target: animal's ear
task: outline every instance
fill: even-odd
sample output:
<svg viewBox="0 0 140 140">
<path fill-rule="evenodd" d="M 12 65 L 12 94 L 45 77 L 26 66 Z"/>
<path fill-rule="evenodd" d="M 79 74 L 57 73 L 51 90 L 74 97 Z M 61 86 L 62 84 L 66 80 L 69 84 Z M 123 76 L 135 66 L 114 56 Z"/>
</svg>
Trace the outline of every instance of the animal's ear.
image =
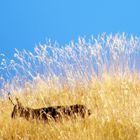
<svg viewBox="0 0 140 140">
<path fill-rule="evenodd" d="M 22 104 L 20 103 L 18 98 L 16 98 L 17 104 L 18 106 L 22 106 Z"/>
<path fill-rule="evenodd" d="M 11 102 L 14 106 L 15 105 L 10 97 L 10 91 L 8 94 L 8 98 Z"/>
</svg>

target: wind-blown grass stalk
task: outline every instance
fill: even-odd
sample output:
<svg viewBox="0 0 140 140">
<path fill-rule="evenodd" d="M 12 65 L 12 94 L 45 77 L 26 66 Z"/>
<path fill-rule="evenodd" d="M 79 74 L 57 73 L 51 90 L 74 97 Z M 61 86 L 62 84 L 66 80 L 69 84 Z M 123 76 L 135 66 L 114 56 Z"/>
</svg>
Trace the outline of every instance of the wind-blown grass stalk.
<svg viewBox="0 0 140 140">
<path fill-rule="evenodd" d="M 128 37 L 124 34 L 107 35 L 103 34 L 96 38 L 92 37 L 88 40 L 84 38 L 79 38 L 77 42 L 72 42 L 62 47 L 56 43 L 47 42 L 46 44 L 42 45 L 40 44 L 34 48 L 34 52 L 29 52 L 28 50 L 18 51 L 16 48 L 13 60 L 8 60 L 4 54 L 0 55 L 1 64 L 0 65 L 0 93 L 4 94 L 10 92 L 15 94 L 11 94 L 12 103 L 6 98 L 0 98 L 0 139 L 32 139 L 49 139 L 54 140 L 58 139 L 65 140 L 71 139 L 80 140 L 101 140 L 105 139 L 118 140 L 140 140 L 140 79 L 139 75 L 140 65 L 140 38 L 132 36 Z M 91 110 L 92 114 L 86 119 L 77 118 L 77 119 L 64 120 L 60 122 L 50 121 L 49 123 L 45 123 L 32 120 L 28 121 L 21 117 L 18 117 L 12 121 L 11 116 L 12 109 L 17 97 L 23 105 L 22 111 L 28 109 L 33 112 L 38 108 L 53 106 L 61 106 L 77 104 L 81 104 L 86 106 Z M 26 113 L 22 112 L 21 115 L 27 114 L 28 110 Z M 22 107 L 19 104 L 18 107 Z"/>
<path fill-rule="evenodd" d="M 51 43 L 49 40 L 45 45 L 40 44 L 34 48 L 34 53 L 27 50 L 19 51 L 16 48 L 13 60 L 7 60 L 5 55 L 1 53 L 0 76 L 0 82 L 2 93 L 7 89 L 10 90 L 18 90 L 24 87 L 26 83 L 32 83 L 32 87 L 36 82 L 37 77 L 46 83 L 51 85 L 50 80 L 56 85 L 60 87 L 66 85 L 72 88 L 78 84 L 82 83 L 86 84 L 94 78 L 100 78 L 106 73 L 110 75 L 118 74 L 122 76 L 128 73 L 135 74 L 133 73 L 139 72 L 140 66 L 140 38 L 133 36 L 128 37 L 124 34 L 107 35 L 103 34 L 96 38 L 92 37 L 87 40 L 84 38 L 79 38 L 77 43 L 72 41 L 68 44 L 62 47 L 56 43 Z"/>
</svg>

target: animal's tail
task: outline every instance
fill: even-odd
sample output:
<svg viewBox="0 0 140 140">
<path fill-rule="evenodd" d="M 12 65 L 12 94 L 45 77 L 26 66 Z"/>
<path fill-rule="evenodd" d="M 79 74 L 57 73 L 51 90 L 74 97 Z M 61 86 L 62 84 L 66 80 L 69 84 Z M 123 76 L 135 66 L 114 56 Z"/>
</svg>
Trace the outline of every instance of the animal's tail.
<svg viewBox="0 0 140 140">
<path fill-rule="evenodd" d="M 14 106 L 15 105 L 12 100 L 10 96 L 10 91 L 8 94 L 8 98 L 11 102 Z"/>
</svg>

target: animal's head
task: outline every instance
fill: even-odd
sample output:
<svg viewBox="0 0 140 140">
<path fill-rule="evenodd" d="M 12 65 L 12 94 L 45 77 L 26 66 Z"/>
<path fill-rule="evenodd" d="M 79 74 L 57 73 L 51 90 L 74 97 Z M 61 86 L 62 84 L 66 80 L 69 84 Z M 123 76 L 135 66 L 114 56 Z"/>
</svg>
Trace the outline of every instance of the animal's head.
<svg viewBox="0 0 140 140">
<path fill-rule="evenodd" d="M 13 106 L 13 110 L 11 114 L 11 117 L 14 118 L 18 116 L 22 116 L 24 108 L 20 102 L 19 101 L 17 97 L 16 100 L 17 104 L 14 104 L 11 98 L 10 97 L 9 95 L 9 100 L 10 100 L 14 107 Z"/>
<path fill-rule="evenodd" d="M 88 109 L 88 116 L 90 116 L 92 114 L 90 109 Z"/>
</svg>

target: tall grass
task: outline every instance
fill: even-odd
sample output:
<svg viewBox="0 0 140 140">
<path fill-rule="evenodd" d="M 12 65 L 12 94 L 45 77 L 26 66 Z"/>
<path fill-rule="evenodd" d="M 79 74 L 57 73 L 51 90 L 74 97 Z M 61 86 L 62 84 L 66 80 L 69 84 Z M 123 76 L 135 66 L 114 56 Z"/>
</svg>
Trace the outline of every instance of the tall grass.
<svg viewBox="0 0 140 140">
<path fill-rule="evenodd" d="M 36 78 L 41 78 L 44 82 L 49 83 L 53 78 L 53 83 L 58 86 L 67 85 L 73 87 L 78 83 L 83 83 L 85 84 L 89 82 L 94 78 L 101 78 L 105 73 L 110 75 L 117 75 L 122 76 L 128 73 L 135 73 L 139 72 L 140 66 L 140 38 L 132 36 L 126 37 L 125 33 L 121 34 L 111 35 L 102 34 L 96 38 L 92 37 L 89 39 L 79 38 L 77 43 L 72 41 L 68 44 L 64 46 L 60 46 L 60 45 L 56 43 L 52 43 L 49 40 L 45 45 L 40 44 L 34 48 L 34 53 L 27 50 L 18 51 L 16 48 L 13 60 L 8 60 L 4 54 L 1 54 L 0 75 L 0 84 L 3 89 L 6 85 L 11 90 L 17 89 L 16 90 L 20 89 L 25 86 L 26 82 L 36 83 Z"/>
<path fill-rule="evenodd" d="M 65 140 L 70 139 L 75 140 L 83 140 L 87 139 L 92 140 L 131 140 L 140 139 L 140 80 L 139 74 L 140 66 L 140 38 L 132 36 L 126 36 L 123 32 L 123 34 L 108 35 L 104 34 L 100 35 L 96 38 L 92 37 L 88 40 L 80 37 L 76 43 L 72 41 L 64 46 L 60 46 L 59 44 L 48 41 L 45 45 L 40 44 L 34 48 L 34 52 L 30 52 L 27 50 L 18 51 L 16 48 L 13 60 L 8 60 L 4 54 L 1 54 L 0 76 L 1 96 L 5 96 L 9 91 L 11 92 L 15 103 L 15 96 L 19 98 L 23 105 L 36 108 L 53 105 L 68 105 L 77 103 L 85 105 L 92 110 L 92 115 L 86 119 L 66 120 L 57 123 L 52 121 L 46 124 L 34 121 L 27 121 L 21 117 L 13 120 L 9 117 L 12 110 L 12 106 L 6 98 L 0 98 L 0 138 L 9 140 L 10 139 L 50 139 L 54 140 L 58 139 Z"/>
</svg>

